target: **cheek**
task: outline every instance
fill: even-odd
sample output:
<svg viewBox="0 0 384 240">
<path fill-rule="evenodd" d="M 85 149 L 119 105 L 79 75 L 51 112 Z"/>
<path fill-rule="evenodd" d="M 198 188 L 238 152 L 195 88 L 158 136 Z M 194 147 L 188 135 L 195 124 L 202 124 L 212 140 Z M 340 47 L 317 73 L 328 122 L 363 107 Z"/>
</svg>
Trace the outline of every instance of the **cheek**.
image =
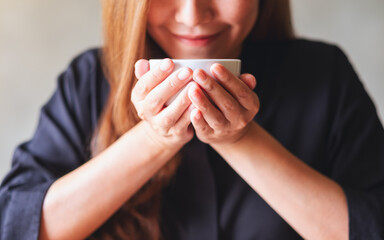
<svg viewBox="0 0 384 240">
<path fill-rule="evenodd" d="M 227 19 L 226 20 L 226 21 L 234 26 L 239 31 L 246 31 L 250 30 L 256 21 L 258 14 L 259 5 L 259 1 L 250 1 L 238 0 L 236 4 L 231 7 L 233 8 L 227 8 L 223 9 L 223 13 L 222 16 Z"/>
<path fill-rule="evenodd" d="M 147 19 L 147 25 L 151 27 L 154 27 L 162 24 L 166 18 L 168 13 L 167 12 L 168 9 L 167 8 L 165 3 L 162 2 L 164 1 L 151 1 L 151 4 L 148 12 Z"/>
<path fill-rule="evenodd" d="M 160 20 L 159 17 L 156 13 L 152 13 L 150 12 L 147 17 L 147 26 L 150 27 L 156 26 L 156 22 L 157 24 Z"/>
</svg>

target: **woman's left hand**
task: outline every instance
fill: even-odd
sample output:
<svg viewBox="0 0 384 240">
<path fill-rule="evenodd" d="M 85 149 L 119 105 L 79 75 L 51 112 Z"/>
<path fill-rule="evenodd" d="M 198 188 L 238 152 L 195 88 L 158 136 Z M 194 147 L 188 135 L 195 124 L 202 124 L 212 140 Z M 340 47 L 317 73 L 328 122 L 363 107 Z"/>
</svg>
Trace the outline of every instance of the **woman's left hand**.
<svg viewBox="0 0 384 240">
<path fill-rule="evenodd" d="M 214 149 L 253 190 L 277 213 L 305 239 L 311 239 L 315 236 L 319 239 L 348 239 L 348 206 L 345 194 L 341 186 L 334 181 L 312 168 L 292 154 L 271 135 L 253 120 L 259 108 L 258 96 L 252 90 L 255 86 L 255 78 L 249 74 L 243 74 L 239 80 L 221 66 L 215 64 L 212 70 L 217 82 L 209 77 L 200 76 L 202 70 L 194 71 L 194 85 L 188 89 L 188 95 L 196 109 L 192 110 L 190 115 L 196 134 L 200 140 L 211 145 Z M 208 97 L 204 95 L 202 89 L 206 92 Z"/>
<path fill-rule="evenodd" d="M 250 124 L 257 113 L 260 105 L 258 97 L 253 90 L 256 85 L 256 80 L 254 76 L 250 74 L 242 74 L 239 79 L 226 69 L 226 68 L 219 64 L 214 64 L 210 69 L 216 80 L 211 77 L 200 69 L 194 71 L 193 78 L 196 83 L 189 88 L 188 95 L 196 109 L 191 112 L 191 121 L 194 127 L 197 137 L 203 142 L 210 144 L 230 144 L 236 142 L 245 135 Z"/>
</svg>

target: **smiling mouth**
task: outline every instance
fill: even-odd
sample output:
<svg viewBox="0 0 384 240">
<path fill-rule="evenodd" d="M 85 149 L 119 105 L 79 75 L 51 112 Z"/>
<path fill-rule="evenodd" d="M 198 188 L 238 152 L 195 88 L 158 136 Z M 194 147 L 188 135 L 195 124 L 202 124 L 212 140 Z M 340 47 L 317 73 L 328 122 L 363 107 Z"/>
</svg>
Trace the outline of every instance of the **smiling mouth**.
<svg viewBox="0 0 384 240">
<path fill-rule="evenodd" d="M 218 32 L 217 34 L 209 35 L 182 35 L 172 34 L 176 39 L 185 44 L 192 46 L 203 46 L 207 45 L 216 39 L 219 34 Z"/>
</svg>

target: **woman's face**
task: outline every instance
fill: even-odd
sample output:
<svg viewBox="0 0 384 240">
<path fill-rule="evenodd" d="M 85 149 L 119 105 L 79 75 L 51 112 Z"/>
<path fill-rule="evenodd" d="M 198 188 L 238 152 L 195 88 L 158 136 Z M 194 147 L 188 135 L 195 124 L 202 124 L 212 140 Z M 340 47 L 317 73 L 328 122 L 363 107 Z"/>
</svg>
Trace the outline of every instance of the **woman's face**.
<svg viewBox="0 0 384 240">
<path fill-rule="evenodd" d="M 251 30 L 256 20 L 258 13 L 259 0 L 151 0 L 147 25 L 147 30 L 150 35 L 165 52 L 172 58 L 235 58 L 239 56 L 241 49 L 242 42 Z"/>
</svg>

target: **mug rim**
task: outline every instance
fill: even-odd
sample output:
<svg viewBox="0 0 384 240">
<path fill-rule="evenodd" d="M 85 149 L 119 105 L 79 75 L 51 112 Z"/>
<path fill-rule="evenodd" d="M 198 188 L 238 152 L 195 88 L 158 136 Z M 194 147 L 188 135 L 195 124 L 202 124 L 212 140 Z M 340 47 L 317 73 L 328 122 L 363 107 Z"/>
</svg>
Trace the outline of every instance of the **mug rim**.
<svg viewBox="0 0 384 240">
<path fill-rule="evenodd" d="M 241 60 L 239 59 L 171 59 L 172 61 L 185 62 L 217 62 L 241 62 Z M 161 61 L 164 59 L 149 59 L 149 61 Z"/>
</svg>

